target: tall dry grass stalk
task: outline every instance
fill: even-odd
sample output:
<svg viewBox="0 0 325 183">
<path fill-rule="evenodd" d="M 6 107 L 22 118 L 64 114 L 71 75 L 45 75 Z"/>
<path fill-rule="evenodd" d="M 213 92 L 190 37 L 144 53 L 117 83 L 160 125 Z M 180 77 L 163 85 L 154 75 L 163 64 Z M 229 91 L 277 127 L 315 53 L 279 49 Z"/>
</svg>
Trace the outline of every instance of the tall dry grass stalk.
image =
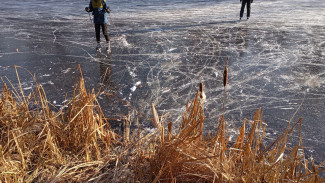
<svg viewBox="0 0 325 183">
<path fill-rule="evenodd" d="M 257 110 L 252 121 L 245 119 L 243 125 L 239 130 L 239 134 L 234 142 L 229 142 L 226 131 L 226 123 L 224 115 L 220 117 L 218 127 L 213 135 L 203 136 L 204 112 L 204 103 L 205 97 L 202 83 L 193 101 L 187 103 L 182 122 L 177 132 L 173 133 L 173 122 L 166 123 L 159 115 L 154 105 L 152 105 L 153 121 L 156 131 L 146 134 L 138 128 L 138 133 L 130 134 L 130 117 L 125 117 L 125 130 L 122 139 L 114 133 L 105 119 L 97 100 L 97 94 L 93 91 L 87 91 L 82 76 L 75 83 L 73 96 L 67 104 L 68 108 L 63 111 L 55 112 L 51 111 L 43 87 L 36 83 L 35 91 L 25 96 L 21 88 L 17 90 L 12 86 L 11 91 L 4 83 L 0 103 L 0 182 L 7 182 L 167 182 L 325 182 L 324 178 L 319 175 L 324 171 L 324 163 L 317 165 L 311 160 L 305 159 L 301 137 L 297 144 L 287 147 L 288 140 L 297 127 L 300 133 L 302 118 L 293 125 L 288 127 L 273 143 L 265 145 L 265 126 L 262 121 L 262 109 Z M 248 129 L 248 123 L 252 126 Z"/>
</svg>

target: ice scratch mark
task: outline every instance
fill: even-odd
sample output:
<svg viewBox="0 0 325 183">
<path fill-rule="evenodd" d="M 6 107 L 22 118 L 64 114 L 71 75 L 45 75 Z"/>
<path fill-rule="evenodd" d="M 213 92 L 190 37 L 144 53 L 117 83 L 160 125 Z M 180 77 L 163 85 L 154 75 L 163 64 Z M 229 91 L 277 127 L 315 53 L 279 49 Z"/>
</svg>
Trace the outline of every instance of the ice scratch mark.
<svg viewBox="0 0 325 183">
<path fill-rule="evenodd" d="M 89 52 L 82 48 L 81 49 L 87 53 L 93 61 L 104 64 L 108 64 L 104 62 L 103 62 L 96 58 L 92 56 Z"/>
</svg>

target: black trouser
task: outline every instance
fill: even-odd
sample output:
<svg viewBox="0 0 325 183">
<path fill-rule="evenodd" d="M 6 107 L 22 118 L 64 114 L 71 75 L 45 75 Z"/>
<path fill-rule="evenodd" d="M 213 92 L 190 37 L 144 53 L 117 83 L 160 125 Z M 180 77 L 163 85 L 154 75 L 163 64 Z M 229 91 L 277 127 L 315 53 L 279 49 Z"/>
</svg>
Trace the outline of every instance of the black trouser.
<svg viewBox="0 0 325 183">
<path fill-rule="evenodd" d="M 102 27 L 102 31 L 105 37 L 106 41 L 107 42 L 111 41 L 110 40 L 108 35 L 107 24 L 95 24 L 96 39 L 98 43 L 99 41 L 100 43 L 100 27 Z"/>
<path fill-rule="evenodd" d="M 240 13 L 240 17 L 243 17 L 243 15 L 246 3 L 247 3 L 247 17 L 250 17 L 251 1 L 252 0 L 242 0 L 242 3 Z"/>
</svg>

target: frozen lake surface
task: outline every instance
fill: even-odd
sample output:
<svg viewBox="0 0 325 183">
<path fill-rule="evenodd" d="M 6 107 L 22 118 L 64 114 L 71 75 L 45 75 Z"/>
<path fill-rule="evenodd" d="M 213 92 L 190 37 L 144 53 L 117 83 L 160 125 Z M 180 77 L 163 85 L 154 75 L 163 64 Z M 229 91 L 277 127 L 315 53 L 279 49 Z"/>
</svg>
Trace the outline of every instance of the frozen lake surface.
<svg viewBox="0 0 325 183">
<path fill-rule="evenodd" d="M 269 138 L 275 138 L 284 131 L 292 115 L 294 122 L 303 117 L 302 135 L 307 152 L 319 162 L 325 159 L 325 4 L 325 0 L 290 0 L 254 1 L 250 20 L 239 21 L 240 1 L 226 0 L 203 0 L 199 1 L 189 0 L 112 0 L 108 2 L 111 9 L 109 31 L 112 42 L 112 54 L 110 58 L 97 57 L 95 49 L 95 32 L 89 16 L 83 9 L 89 4 L 86 0 L 65 1 L 61 0 L 49 0 L 45 1 L 33 0 L 20 1 L 2 0 L 0 8 L 0 77 L 6 76 L 17 86 L 17 80 L 13 65 L 20 66 L 35 74 L 38 80 L 44 87 L 50 101 L 59 108 L 64 105 L 65 94 L 71 95 L 79 63 L 88 89 L 103 87 L 105 92 L 115 94 L 141 113 L 142 127 L 150 127 L 151 112 L 149 107 L 154 103 L 160 115 L 165 115 L 168 121 L 180 121 L 185 108 L 186 101 L 193 98 L 200 82 L 204 83 L 207 99 L 205 105 L 206 125 L 204 130 L 213 132 L 217 125 L 217 120 L 222 111 L 223 86 L 222 75 L 226 58 L 229 57 L 229 82 L 227 89 L 226 119 L 230 130 L 239 128 L 245 118 L 251 119 L 258 108 L 262 108 Z M 114 118 L 132 112 L 132 108 L 126 106 L 115 98 L 101 95 L 100 100 L 107 117 Z M 22 69 L 18 69 L 24 89 L 28 93 L 35 85 L 31 76 Z"/>
</svg>

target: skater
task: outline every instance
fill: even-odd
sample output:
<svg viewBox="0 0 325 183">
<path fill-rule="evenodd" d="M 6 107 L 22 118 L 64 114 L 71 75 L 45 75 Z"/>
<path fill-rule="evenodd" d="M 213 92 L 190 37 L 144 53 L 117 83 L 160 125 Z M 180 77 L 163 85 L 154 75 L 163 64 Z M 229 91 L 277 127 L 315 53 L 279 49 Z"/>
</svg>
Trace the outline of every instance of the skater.
<svg viewBox="0 0 325 183">
<path fill-rule="evenodd" d="M 252 4 L 253 0 L 240 0 L 240 2 L 242 2 L 240 13 L 240 20 L 242 19 L 245 7 L 246 3 L 247 5 L 247 19 L 251 18 L 250 17 L 251 2 Z"/>
<path fill-rule="evenodd" d="M 110 43 L 110 39 L 108 33 L 107 23 L 108 23 L 107 17 L 107 13 L 110 13 L 110 10 L 106 3 L 106 0 L 90 0 L 89 7 L 87 7 L 84 9 L 88 12 L 92 12 L 93 17 L 93 21 L 95 25 L 96 39 L 97 43 L 96 50 L 100 52 L 101 51 L 100 36 L 100 28 L 101 28 L 103 33 L 106 40 L 107 47 L 106 48 L 107 52 L 109 53 L 111 52 Z"/>
</svg>

